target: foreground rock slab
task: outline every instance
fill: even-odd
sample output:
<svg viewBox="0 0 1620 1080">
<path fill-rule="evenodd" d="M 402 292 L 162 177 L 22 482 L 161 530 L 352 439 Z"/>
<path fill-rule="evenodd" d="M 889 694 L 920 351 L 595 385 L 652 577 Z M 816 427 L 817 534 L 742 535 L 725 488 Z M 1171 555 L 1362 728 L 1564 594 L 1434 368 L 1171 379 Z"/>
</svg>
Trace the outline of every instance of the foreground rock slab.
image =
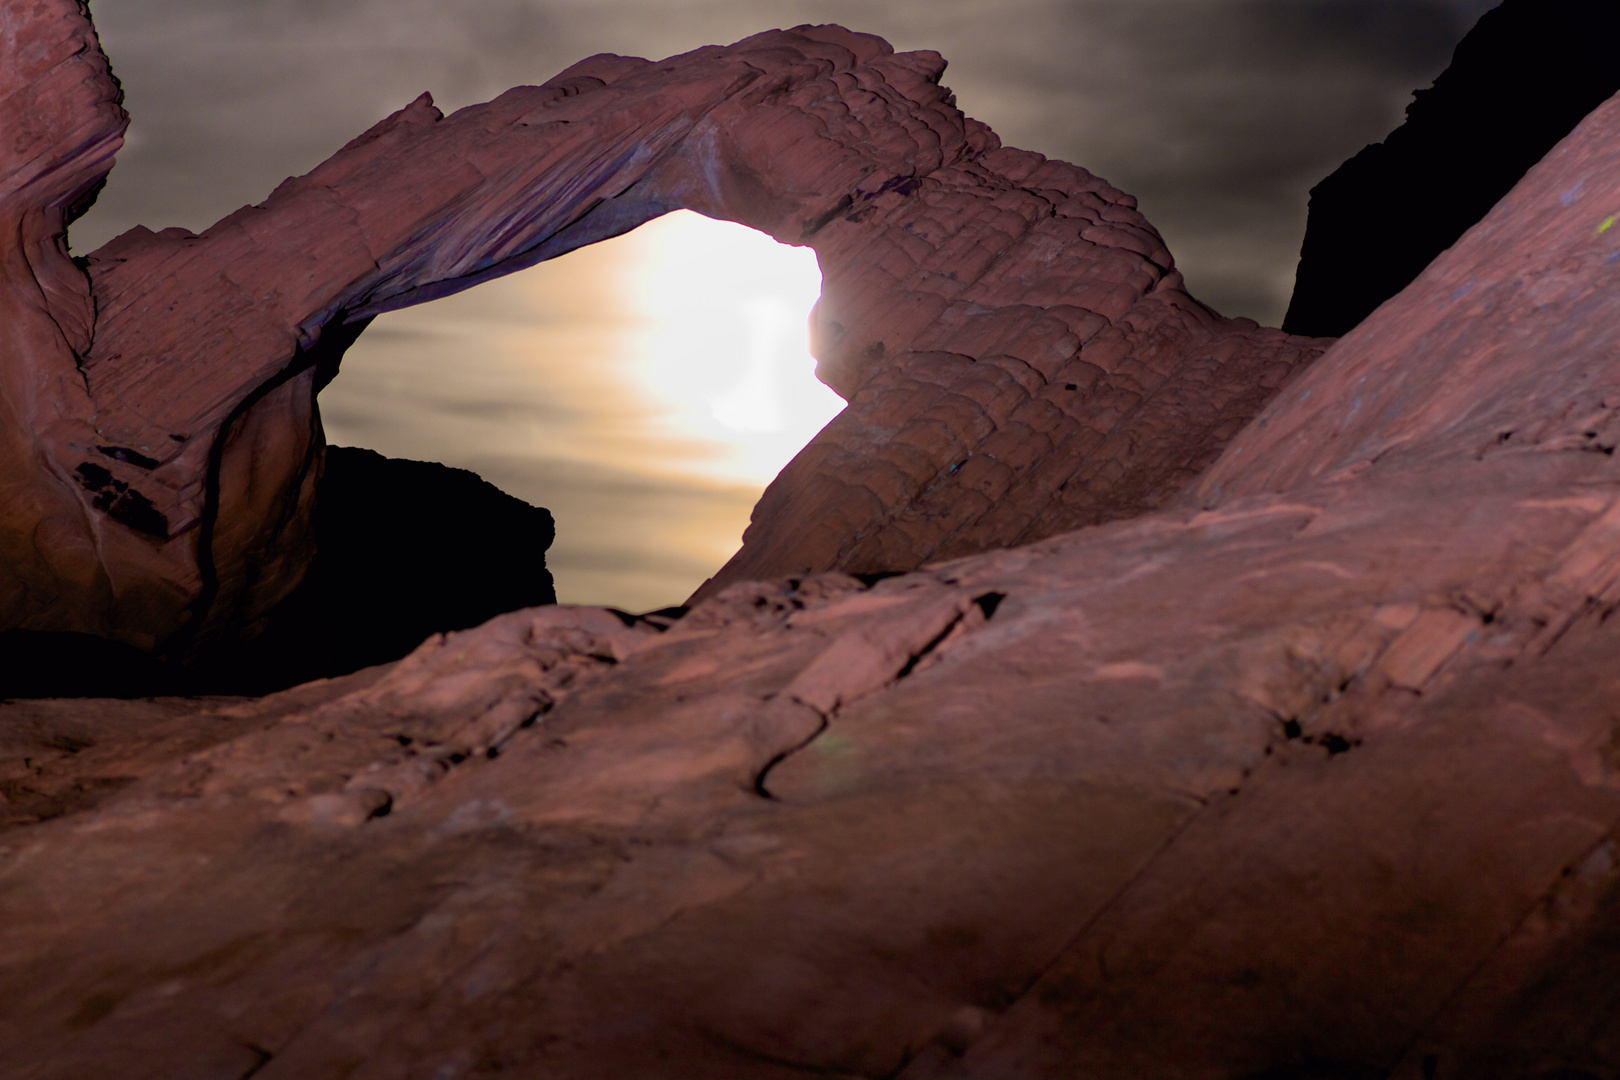
<svg viewBox="0 0 1620 1080">
<path fill-rule="evenodd" d="M 1620 341 L 1611 277 L 1620 241 L 1620 101 L 1597 110 L 1462 241 L 1275 399 L 1180 501 L 1159 512 L 878 581 L 831 574 L 731 585 L 674 622 L 579 608 L 532 609 L 430 642 L 402 662 L 258 700 L 11 704 L 3 709 L 8 824 L 0 837 L 0 1058 L 17 1077 L 1163 1077 L 1603 1078 L 1620 1070 L 1620 731 L 1615 712 L 1620 593 L 1620 468 L 1614 460 Z"/>
</svg>

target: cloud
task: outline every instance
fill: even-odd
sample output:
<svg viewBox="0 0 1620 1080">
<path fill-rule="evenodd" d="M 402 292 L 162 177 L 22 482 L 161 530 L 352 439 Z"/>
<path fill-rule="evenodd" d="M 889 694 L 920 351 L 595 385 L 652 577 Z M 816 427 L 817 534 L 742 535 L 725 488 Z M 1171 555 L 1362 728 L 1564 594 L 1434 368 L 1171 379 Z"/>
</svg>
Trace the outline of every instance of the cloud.
<svg viewBox="0 0 1620 1080">
<path fill-rule="evenodd" d="M 103 201 L 76 230 L 76 249 L 88 250 L 135 223 L 201 228 L 246 202 L 261 200 L 284 176 L 308 170 L 368 125 L 427 89 L 448 109 L 486 99 L 513 84 L 541 81 L 587 54 L 604 51 L 658 57 L 780 26 L 832 20 L 888 37 L 899 48 L 934 48 L 952 63 L 946 78 L 966 111 L 994 126 L 1006 142 L 1077 162 L 1137 195 L 1178 256 L 1195 291 L 1220 309 L 1276 321 L 1287 301 L 1309 187 L 1367 142 L 1379 139 L 1397 123 L 1411 90 L 1431 82 L 1487 0 L 776 0 L 237 0 L 95 0 L 92 9 L 134 115 L 133 136 Z"/>
</svg>

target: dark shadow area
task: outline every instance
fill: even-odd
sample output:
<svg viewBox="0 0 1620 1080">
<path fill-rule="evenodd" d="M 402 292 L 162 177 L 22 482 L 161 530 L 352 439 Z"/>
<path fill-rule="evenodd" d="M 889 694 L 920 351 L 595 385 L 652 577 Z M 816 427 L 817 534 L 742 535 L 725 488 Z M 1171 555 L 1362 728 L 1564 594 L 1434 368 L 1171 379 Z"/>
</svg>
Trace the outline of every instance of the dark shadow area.
<svg viewBox="0 0 1620 1080">
<path fill-rule="evenodd" d="M 1620 32 L 1620 5 L 1611 0 L 1509 0 L 1486 14 L 1456 48 L 1451 65 L 1406 110 L 1407 120 L 1382 143 L 1371 144 L 1312 189 L 1295 290 L 1282 328 L 1291 333 L 1313 336 L 1342 336 L 1404 287 L 1476 222 L 1593 109 L 1620 90 L 1620 53 L 1613 45 Z"/>
<path fill-rule="evenodd" d="M 1382 1080 L 1389 1075 L 1389 1071 L 1364 1064 L 1326 1061 L 1307 1061 L 1296 1065 L 1282 1066 L 1247 1076 L 1242 1080 Z"/>
<path fill-rule="evenodd" d="M 206 656 L 183 668 L 128 646 L 87 635 L 14 630 L 0 633 L 0 697 L 137 697 L 167 694 L 261 694 L 400 658 L 433 633 L 466 628 L 513 609 L 555 602 L 555 589 L 544 557 L 555 536 L 552 514 L 501 491 L 471 472 L 429 462 L 390 459 L 364 448 L 330 447 L 316 517 L 318 552 L 303 584 L 271 614 L 263 632 L 251 642 Z"/>
</svg>

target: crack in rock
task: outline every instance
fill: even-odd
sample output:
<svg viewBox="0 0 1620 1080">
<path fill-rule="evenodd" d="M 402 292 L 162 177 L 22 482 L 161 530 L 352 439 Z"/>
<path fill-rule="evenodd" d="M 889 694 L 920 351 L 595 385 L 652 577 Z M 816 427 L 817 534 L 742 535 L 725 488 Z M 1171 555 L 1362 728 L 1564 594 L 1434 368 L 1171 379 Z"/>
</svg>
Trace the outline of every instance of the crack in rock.
<svg viewBox="0 0 1620 1080">
<path fill-rule="evenodd" d="M 769 773 L 784 760 L 811 744 L 826 731 L 834 715 L 843 707 L 875 693 L 912 674 L 925 659 L 931 659 L 945 641 L 985 623 L 1003 594 L 989 593 L 980 596 L 954 591 L 864 622 L 838 635 L 758 714 L 749 733 L 750 741 L 767 759 L 754 778 L 753 791 L 764 798 L 774 798 L 767 785 Z"/>
</svg>

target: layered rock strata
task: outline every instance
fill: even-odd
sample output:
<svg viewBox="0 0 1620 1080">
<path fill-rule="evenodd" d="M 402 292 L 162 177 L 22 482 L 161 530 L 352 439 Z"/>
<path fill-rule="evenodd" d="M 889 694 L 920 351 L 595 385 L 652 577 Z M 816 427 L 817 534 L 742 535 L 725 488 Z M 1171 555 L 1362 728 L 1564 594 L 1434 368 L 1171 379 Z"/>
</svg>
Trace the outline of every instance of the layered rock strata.
<svg viewBox="0 0 1620 1080">
<path fill-rule="evenodd" d="M 37 702 L 0 707 L 6 817 L 0 841 L 0 1060 L 18 1077 L 797 1077 L 1392 1078 L 1410 1080 L 1606 1077 L 1620 1068 L 1620 729 L 1613 658 L 1620 643 L 1620 322 L 1612 282 L 1620 238 L 1620 100 L 1600 107 L 1475 228 L 1268 405 L 1191 491 L 1157 512 L 876 582 L 834 574 L 733 585 L 673 623 L 575 607 L 533 609 L 428 643 L 401 663 L 255 701 Z"/>
<path fill-rule="evenodd" d="M 0 125 L 20 133 L 0 161 L 0 198 L 19 225 L 4 282 L 14 330 L 4 353 L 8 490 L 0 555 L 0 626 L 90 633 L 185 657 L 255 626 L 296 587 L 308 567 L 323 444 L 315 395 L 372 315 L 447 294 L 619 233 L 678 206 L 733 220 L 818 251 L 826 282 L 811 334 L 822 377 L 852 403 L 766 493 L 741 553 L 712 585 L 766 573 L 895 570 L 1143 511 L 1178 491 L 1321 344 L 1219 317 L 1188 297 L 1164 245 L 1127 196 L 1082 169 L 1009 148 L 954 107 L 935 53 L 894 54 L 881 40 L 832 27 L 798 27 L 661 61 L 598 55 L 547 81 L 443 118 L 426 95 L 356 139 L 323 165 L 202 232 L 133 230 L 76 263 L 64 249 L 64 225 L 107 174 L 125 121 L 80 3 L 48 0 L 6 12 L 9 92 L 0 98 Z"/>
</svg>

